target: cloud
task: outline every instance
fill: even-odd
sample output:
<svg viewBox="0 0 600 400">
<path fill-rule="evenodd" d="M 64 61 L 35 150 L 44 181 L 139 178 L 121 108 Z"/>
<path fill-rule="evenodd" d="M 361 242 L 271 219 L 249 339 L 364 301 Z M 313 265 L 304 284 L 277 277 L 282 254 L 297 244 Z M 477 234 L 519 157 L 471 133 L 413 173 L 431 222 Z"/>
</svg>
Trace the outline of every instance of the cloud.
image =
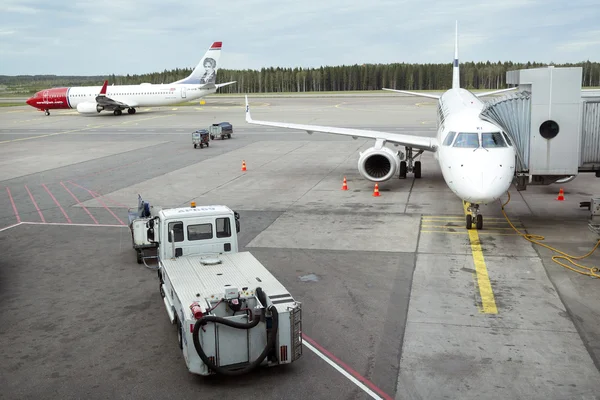
<svg viewBox="0 0 600 400">
<path fill-rule="evenodd" d="M 350 2 L 339 0 L 282 0 L 275 2 L 260 0 L 233 0 L 210 3 L 167 0 L 146 0 L 142 3 L 107 0 L 101 2 L 49 3 L 38 0 L 3 0 L 3 12 L 0 16 L 0 53 L 3 61 L 0 65 L 0 74 L 70 74 L 79 75 L 143 73 L 195 66 L 212 42 L 223 41 L 222 68 L 301 67 L 316 67 L 328 65 L 401 62 L 416 63 L 452 63 L 455 20 L 459 21 L 459 57 L 461 61 L 575 62 L 599 57 L 597 34 L 592 34 L 600 17 L 597 0 L 481 0 L 477 2 L 462 0 L 375 0 L 368 2 Z"/>
</svg>

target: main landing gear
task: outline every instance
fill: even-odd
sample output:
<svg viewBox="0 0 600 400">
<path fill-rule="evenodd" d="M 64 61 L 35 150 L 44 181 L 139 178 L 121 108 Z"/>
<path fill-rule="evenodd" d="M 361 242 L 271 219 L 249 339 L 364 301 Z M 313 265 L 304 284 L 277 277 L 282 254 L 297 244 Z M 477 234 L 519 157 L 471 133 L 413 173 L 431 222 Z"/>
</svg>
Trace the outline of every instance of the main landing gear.
<svg viewBox="0 0 600 400">
<path fill-rule="evenodd" d="M 469 204 L 466 210 L 470 213 L 466 215 L 466 229 L 472 229 L 473 222 L 475 222 L 476 228 L 477 230 L 481 230 L 483 227 L 483 216 L 479 212 L 479 204 Z"/>
<path fill-rule="evenodd" d="M 412 148 L 406 147 L 406 161 L 401 161 L 400 166 L 399 179 L 406 179 L 407 172 L 412 172 L 415 178 L 421 178 L 421 161 L 413 161 L 416 157 L 423 153 L 423 150 L 419 150 L 413 157 Z"/>
<path fill-rule="evenodd" d="M 115 116 L 122 115 L 122 110 L 120 109 L 115 109 L 113 112 Z M 128 108 L 128 114 L 135 114 L 136 111 L 135 108 Z"/>
</svg>

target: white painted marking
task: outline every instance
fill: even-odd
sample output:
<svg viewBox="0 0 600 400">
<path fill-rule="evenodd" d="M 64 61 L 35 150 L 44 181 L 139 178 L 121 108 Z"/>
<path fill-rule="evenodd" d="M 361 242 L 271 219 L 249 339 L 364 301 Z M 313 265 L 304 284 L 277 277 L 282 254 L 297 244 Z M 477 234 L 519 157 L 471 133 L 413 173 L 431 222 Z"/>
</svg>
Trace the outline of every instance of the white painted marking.
<svg viewBox="0 0 600 400">
<path fill-rule="evenodd" d="M 311 345 L 304 340 L 303 341 L 303 345 L 305 346 L 314 353 L 330 365 L 360 388 L 371 397 L 374 399 L 383 400 L 383 399 L 351 375 L 341 367 L 335 363 Z"/>
<path fill-rule="evenodd" d="M 14 224 L 0 229 L 0 232 L 13 228 L 22 224 L 22 222 L 19 223 L 15 224 Z"/>
<path fill-rule="evenodd" d="M 98 227 L 119 227 L 123 228 L 124 227 L 129 227 L 126 225 L 104 224 L 85 224 L 63 223 L 52 223 L 32 222 L 21 222 L 21 224 L 38 225 L 47 225 L 68 226 L 77 226 Z"/>
</svg>

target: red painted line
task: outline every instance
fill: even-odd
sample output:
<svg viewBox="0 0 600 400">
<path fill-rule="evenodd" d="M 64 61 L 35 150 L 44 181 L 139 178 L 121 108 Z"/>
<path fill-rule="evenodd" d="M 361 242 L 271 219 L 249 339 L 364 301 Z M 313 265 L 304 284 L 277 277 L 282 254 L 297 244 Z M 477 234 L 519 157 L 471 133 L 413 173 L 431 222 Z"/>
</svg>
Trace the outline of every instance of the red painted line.
<svg viewBox="0 0 600 400">
<path fill-rule="evenodd" d="M 70 183 L 88 192 L 93 196 L 97 196 L 106 198 L 107 200 L 116 205 L 123 208 L 129 208 L 129 207 L 125 205 L 115 201 L 109 198 L 109 197 L 98 193 L 80 185 L 72 181 L 68 181 L 68 183 Z"/>
<path fill-rule="evenodd" d="M 59 208 L 65 217 L 67 219 L 68 223 L 72 223 L 72 222 L 67 214 L 60 204 L 56 199 L 52 193 L 50 191 L 45 184 L 41 184 L 54 201 L 55 203 Z"/>
<path fill-rule="evenodd" d="M 17 219 L 17 222 L 21 223 L 21 219 L 17 210 L 15 203 L 13 199 L 9 188 L 7 187 L 6 187 L 13 209 L 15 215 Z"/>
<path fill-rule="evenodd" d="M 71 183 L 85 190 L 91 194 L 95 199 L 97 199 L 100 204 L 119 221 L 121 225 L 126 225 L 105 203 L 101 200 L 100 196 L 97 195 L 92 191 L 88 189 L 78 185 L 70 181 L 68 182 Z"/>
<path fill-rule="evenodd" d="M 46 222 L 44 217 L 37 203 L 32 195 L 32 194 L 26 184 L 25 187 L 36 209 L 42 221 L 42 222 Z"/>
<path fill-rule="evenodd" d="M 60 182 L 60 183 L 63 187 L 75 200 L 85 211 L 91 218 L 95 223 L 96 224 L 98 224 L 98 222 L 85 206 L 83 206 L 77 197 L 65 186 L 63 182 Z"/>
<path fill-rule="evenodd" d="M 380 395 L 383 399 L 388 400 L 394 400 L 390 395 L 386 394 L 383 390 L 379 388 L 369 380 L 361 375 L 356 371 L 339 359 L 316 342 L 302 333 L 302 338 L 312 345 L 353 376 L 358 380 L 375 392 Z"/>
</svg>

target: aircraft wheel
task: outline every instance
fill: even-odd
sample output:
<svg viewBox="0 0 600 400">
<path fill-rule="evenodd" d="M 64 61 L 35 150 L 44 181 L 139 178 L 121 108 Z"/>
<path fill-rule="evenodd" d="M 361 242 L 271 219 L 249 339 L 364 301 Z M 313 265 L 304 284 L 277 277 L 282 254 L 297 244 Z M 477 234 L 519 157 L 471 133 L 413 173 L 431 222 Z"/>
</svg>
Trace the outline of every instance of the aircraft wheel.
<svg viewBox="0 0 600 400">
<path fill-rule="evenodd" d="M 51 115 L 50 114 L 49 110 L 45 110 L 45 115 L 47 116 Z"/>
<path fill-rule="evenodd" d="M 129 114 L 135 114 L 136 110 L 133 108 L 129 108 L 128 111 Z"/>
<path fill-rule="evenodd" d="M 209 143 L 207 141 L 206 146 L 207 147 L 209 147 Z"/>
<path fill-rule="evenodd" d="M 406 161 L 401 161 L 400 166 L 399 178 L 401 179 L 405 179 L 407 174 L 407 166 Z"/>
<path fill-rule="evenodd" d="M 476 217 L 476 227 L 479 231 L 480 230 L 483 228 L 483 219 L 482 215 L 478 214 Z"/>
<path fill-rule="evenodd" d="M 466 217 L 466 227 L 467 229 L 471 229 L 472 227 L 472 217 L 469 213 Z"/>
<path fill-rule="evenodd" d="M 419 178 L 421 178 L 421 163 L 420 161 L 416 161 L 414 164 L 414 168 L 413 173 L 414 173 L 414 177 L 418 179 Z"/>
<path fill-rule="evenodd" d="M 196 149 L 197 148 L 197 144 L 194 144 L 194 148 Z"/>
</svg>

